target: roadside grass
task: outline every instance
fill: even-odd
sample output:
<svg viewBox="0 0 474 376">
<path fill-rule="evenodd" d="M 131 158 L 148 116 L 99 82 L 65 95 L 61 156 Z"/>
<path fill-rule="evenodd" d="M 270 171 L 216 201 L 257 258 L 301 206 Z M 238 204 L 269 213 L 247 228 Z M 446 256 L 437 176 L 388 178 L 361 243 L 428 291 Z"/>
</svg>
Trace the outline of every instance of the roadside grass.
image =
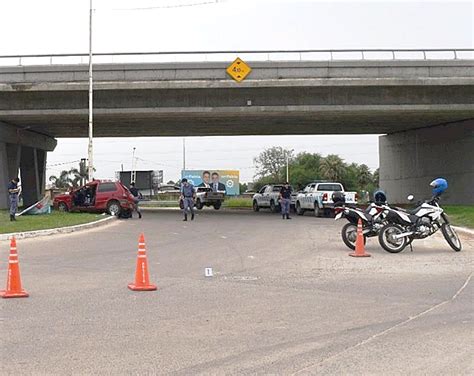
<svg viewBox="0 0 474 376">
<path fill-rule="evenodd" d="M 11 222 L 9 218 L 9 213 L 5 210 L 0 210 L 0 233 L 16 233 L 21 232 L 64 227 L 87 223 L 106 217 L 104 215 L 88 213 L 67 213 L 52 211 L 51 214 L 35 215 L 24 215 L 17 217 L 17 221 Z"/>
<path fill-rule="evenodd" d="M 241 198 L 229 198 L 224 201 L 223 206 L 223 207 L 232 208 L 251 208 L 252 206 L 252 199 L 250 198 L 245 198 L 239 197 Z"/>
<path fill-rule="evenodd" d="M 446 206 L 442 206 L 449 218 L 452 224 L 463 227 L 474 228 L 474 206 L 465 206 L 450 205 Z"/>
</svg>

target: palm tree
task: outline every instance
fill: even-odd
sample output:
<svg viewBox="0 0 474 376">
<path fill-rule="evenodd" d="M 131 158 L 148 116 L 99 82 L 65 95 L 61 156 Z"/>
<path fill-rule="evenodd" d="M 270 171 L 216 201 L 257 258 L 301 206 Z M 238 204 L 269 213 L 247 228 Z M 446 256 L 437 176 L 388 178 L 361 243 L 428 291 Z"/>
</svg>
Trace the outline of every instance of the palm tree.
<svg viewBox="0 0 474 376">
<path fill-rule="evenodd" d="M 363 189 L 367 188 L 367 185 L 372 182 L 373 178 L 368 166 L 364 164 L 362 164 L 358 166 L 358 170 L 357 181 L 360 188 Z"/>
<path fill-rule="evenodd" d="M 320 165 L 321 174 L 323 178 L 328 180 L 339 181 L 343 178 L 346 166 L 343 160 L 337 155 L 331 155 L 333 154 L 325 156 L 327 157 L 322 158 Z"/>
<path fill-rule="evenodd" d="M 56 189 L 61 189 L 69 188 L 74 185 L 72 184 L 72 180 L 70 177 L 70 171 L 65 170 L 61 171 L 61 172 L 59 176 L 57 176 L 53 175 L 49 177 L 49 181 L 51 181 Z"/>
</svg>

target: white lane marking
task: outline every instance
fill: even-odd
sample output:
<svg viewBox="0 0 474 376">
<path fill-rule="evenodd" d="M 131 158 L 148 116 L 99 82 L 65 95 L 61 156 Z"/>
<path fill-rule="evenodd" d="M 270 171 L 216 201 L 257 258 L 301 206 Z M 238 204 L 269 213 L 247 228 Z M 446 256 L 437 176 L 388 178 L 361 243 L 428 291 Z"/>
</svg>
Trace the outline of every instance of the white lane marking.
<svg viewBox="0 0 474 376">
<path fill-rule="evenodd" d="M 227 237 L 225 236 L 221 236 L 222 239 L 227 239 Z"/>
<path fill-rule="evenodd" d="M 248 258 L 251 259 L 255 259 L 255 256 L 249 255 Z"/>
<path fill-rule="evenodd" d="M 423 311 L 413 316 L 411 316 L 401 322 L 390 327 L 378 333 L 377 333 L 366 339 L 335 354 L 328 357 L 316 364 L 311 365 L 301 369 L 291 374 L 291 376 L 297 375 L 301 373 L 306 372 L 329 361 L 354 349 L 364 345 L 373 340 L 390 332 L 395 329 L 423 316 L 432 311 L 446 304 L 455 300 L 459 295 L 463 291 L 470 281 L 472 277 L 472 272 L 463 284 L 451 298 L 444 301 L 435 305 L 430 308 Z"/>
</svg>

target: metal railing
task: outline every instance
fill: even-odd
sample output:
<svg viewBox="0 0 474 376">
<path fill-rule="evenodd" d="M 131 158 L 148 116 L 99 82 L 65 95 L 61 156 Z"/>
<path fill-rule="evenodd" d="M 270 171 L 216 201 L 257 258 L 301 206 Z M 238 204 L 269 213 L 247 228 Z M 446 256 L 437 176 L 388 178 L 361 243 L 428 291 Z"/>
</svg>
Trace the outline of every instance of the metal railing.
<svg viewBox="0 0 474 376">
<path fill-rule="evenodd" d="M 319 49 L 295 50 L 252 50 L 230 51 L 182 51 L 152 52 L 109 52 L 93 54 L 95 64 L 116 63 L 183 62 L 218 62 L 231 61 L 237 56 L 250 61 L 333 61 L 356 60 L 447 60 L 474 59 L 474 48 L 438 48 L 436 49 Z M 69 53 L 67 54 L 43 54 L 9 55 L 0 56 L 0 66 L 50 65 L 77 64 L 88 64 L 88 53 Z"/>
</svg>

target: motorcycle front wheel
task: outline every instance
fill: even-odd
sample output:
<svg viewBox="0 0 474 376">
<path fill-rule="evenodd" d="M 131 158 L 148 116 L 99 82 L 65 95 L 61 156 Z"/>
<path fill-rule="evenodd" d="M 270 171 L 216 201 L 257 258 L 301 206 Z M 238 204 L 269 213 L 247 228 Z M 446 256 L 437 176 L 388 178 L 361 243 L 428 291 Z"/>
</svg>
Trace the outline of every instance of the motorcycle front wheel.
<svg viewBox="0 0 474 376">
<path fill-rule="evenodd" d="M 402 251 L 407 245 L 407 237 L 397 238 L 399 239 L 393 237 L 401 234 L 405 231 L 401 226 L 394 224 L 387 224 L 380 230 L 379 235 L 379 242 L 383 249 L 391 253 L 398 253 Z"/>
<path fill-rule="evenodd" d="M 446 223 L 442 223 L 441 230 L 444 237 L 447 242 L 453 250 L 457 252 L 461 251 L 462 247 L 460 240 L 457 234 L 450 224 Z"/>
<path fill-rule="evenodd" d="M 348 223 L 343 226 L 341 233 L 342 239 L 345 245 L 352 250 L 355 250 L 355 245 L 357 237 L 357 225 L 352 223 Z M 363 236 L 364 240 L 364 246 L 366 243 L 366 236 Z"/>
</svg>

